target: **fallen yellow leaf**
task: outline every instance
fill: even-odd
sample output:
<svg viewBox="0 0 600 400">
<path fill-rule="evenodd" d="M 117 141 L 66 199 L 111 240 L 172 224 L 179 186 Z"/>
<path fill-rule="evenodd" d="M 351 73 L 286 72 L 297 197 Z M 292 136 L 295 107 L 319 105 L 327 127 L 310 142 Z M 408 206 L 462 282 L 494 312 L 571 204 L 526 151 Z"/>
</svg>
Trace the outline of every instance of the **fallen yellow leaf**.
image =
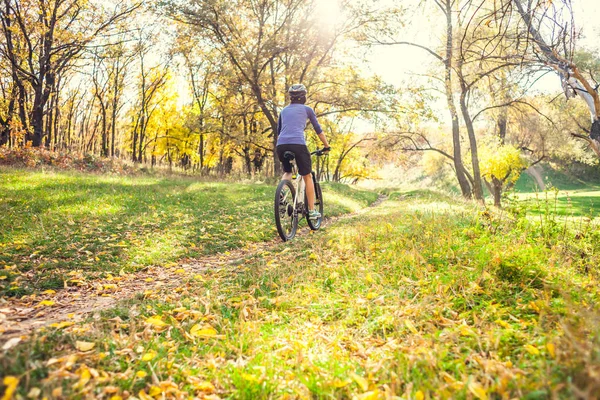
<svg viewBox="0 0 600 400">
<path fill-rule="evenodd" d="M 60 329 L 74 325 L 74 322 L 65 321 L 58 323 L 54 323 L 50 324 L 50 326 L 55 328 Z"/>
<path fill-rule="evenodd" d="M 89 382 L 91 378 L 91 374 L 90 370 L 86 367 L 84 366 L 79 370 L 80 378 L 78 385 L 79 388 L 82 388 Z"/>
<path fill-rule="evenodd" d="M 3 383 L 6 387 L 5 392 L 2 398 L 2 400 L 8 400 L 12 398 L 12 396 L 16 389 L 18 385 L 19 381 L 19 379 L 13 376 L 7 376 L 3 378 Z"/>
<path fill-rule="evenodd" d="M 214 386 L 211 382 L 205 381 L 206 382 L 202 382 L 194 384 L 194 388 L 197 390 L 208 393 L 212 393 L 216 390 Z"/>
<path fill-rule="evenodd" d="M 422 391 L 420 390 L 418 390 L 415 394 L 415 399 L 418 400 L 424 400 L 424 396 L 425 397 Z"/>
<path fill-rule="evenodd" d="M 527 344 L 523 347 L 531 354 L 534 355 L 539 355 L 540 353 L 538 349 L 534 346 Z"/>
<path fill-rule="evenodd" d="M 510 328 L 510 324 L 509 324 L 505 321 L 499 319 L 498 318 L 495 322 L 502 326 L 502 327 L 506 328 Z"/>
<path fill-rule="evenodd" d="M 555 358 L 556 355 L 555 350 L 555 346 L 554 344 L 549 342 L 549 343 L 546 344 L 546 347 L 549 354 L 552 358 Z"/>
<path fill-rule="evenodd" d="M 144 371 L 140 371 L 142 370 L 136 372 L 136 377 L 142 379 L 146 377 L 147 375 L 148 374 Z"/>
<path fill-rule="evenodd" d="M 199 337 L 212 337 L 216 336 L 217 332 L 215 329 L 209 326 L 205 326 L 198 324 L 196 324 L 191 328 L 190 333 L 192 336 Z"/>
<path fill-rule="evenodd" d="M 382 398 L 384 398 L 382 394 L 379 390 L 375 389 L 377 390 L 366 392 L 356 397 L 359 400 L 378 400 Z"/>
<path fill-rule="evenodd" d="M 157 352 L 151 349 L 142 356 L 142 360 L 148 362 L 146 361 L 150 361 L 156 357 L 157 353 Z"/>
<path fill-rule="evenodd" d="M 347 379 L 345 380 L 336 379 L 330 383 L 330 385 L 336 388 L 341 388 L 347 386 L 352 381 Z"/>
<path fill-rule="evenodd" d="M 353 372 L 349 372 L 351 373 L 349 374 L 354 381 L 358 384 L 360 388 L 364 391 L 368 390 L 369 386 L 367 379 L 363 378 L 365 377 L 360 376 Z"/>
<path fill-rule="evenodd" d="M 55 302 L 50 300 L 43 300 L 37 305 L 40 306 L 51 306 L 55 304 Z"/>
<path fill-rule="evenodd" d="M 405 325 L 412 333 L 417 334 L 418 332 L 414 325 L 413 324 L 410 320 L 406 319 L 405 321 Z"/>
<path fill-rule="evenodd" d="M 55 294 L 56 292 L 55 290 L 49 289 L 44 291 L 43 290 L 42 294 L 49 294 L 47 295 Z"/>
<path fill-rule="evenodd" d="M 91 342 L 77 341 L 76 342 L 75 346 L 77 350 L 84 352 L 92 350 L 95 346 L 95 343 Z"/>
<path fill-rule="evenodd" d="M 161 381 L 160 386 L 151 386 L 150 390 L 149 391 L 149 395 L 155 397 L 165 392 L 165 388 L 163 385 L 163 381 L 162 383 Z"/>
<path fill-rule="evenodd" d="M 476 336 L 475 332 L 470 328 L 464 325 L 462 325 L 460 329 L 460 332 L 461 336 Z"/>
<path fill-rule="evenodd" d="M 153 316 L 148 318 L 147 318 L 145 322 L 153 326 L 158 327 L 165 327 L 169 325 L 163 321 L 162 320 L 160 316 Z"/>
<path fill-rule="evenodd" d="M 474 381 L 473 381 L 469 383 L 468 388 L 471 393 L 480 400 L 487 400 L 488 396 L 486 390 L 478 383 Z"/>
</svg>

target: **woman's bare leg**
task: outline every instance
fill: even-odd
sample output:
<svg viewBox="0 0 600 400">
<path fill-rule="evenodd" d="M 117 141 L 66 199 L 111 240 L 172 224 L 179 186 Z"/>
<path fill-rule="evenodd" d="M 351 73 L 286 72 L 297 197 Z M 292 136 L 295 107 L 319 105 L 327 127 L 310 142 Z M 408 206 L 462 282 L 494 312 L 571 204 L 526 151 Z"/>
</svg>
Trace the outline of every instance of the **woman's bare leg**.
<svg viewBox="0 0 600 400">
<path fill-rule="evenodd" d="M 307 175 L 303 176 L 303 179 L 305 184 L 306 196 L 307 194 L 308 209 L 309 211 L 315 209 L 315 196 L 314 185 L 312 177 L 312 173 Z"/>
</svg>

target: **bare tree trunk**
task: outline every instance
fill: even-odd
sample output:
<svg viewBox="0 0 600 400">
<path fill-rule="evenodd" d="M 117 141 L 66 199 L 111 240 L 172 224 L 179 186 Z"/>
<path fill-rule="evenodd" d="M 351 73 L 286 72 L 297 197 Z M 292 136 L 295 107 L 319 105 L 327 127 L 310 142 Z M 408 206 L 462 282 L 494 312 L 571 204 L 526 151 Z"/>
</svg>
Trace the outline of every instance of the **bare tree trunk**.
<svg viewBox="0 0 600 400">
<path fill-rule="evenodd" d="M 482 202 L 484 201 L 483 196 L 483 190 L 481 182 L 481 175 L 479 163 L 477 141 L 472 119 L 469 112 L 466 98 L 468 93 L 468 89 L 462 75 L 462 63 L 460 60 L 458 66 L 460 83 L 461 87 L 460 102 L 461 112 L 467 129 L 470 145 L 472 168 L 473 166 L 473 194 L 476 199 Z"/>
<path fill-rule="evenodd" d="M 451 0 L 445 0 L 444 5 L 447 25 L 447 29 L 445 67 L 445 86 L 447 105 L 451 116 L 452 122 L 453 156 L 455 171 L 463 197 L 471 199 L 471 187 L 467 179 L 464 165 L 462 161 L 462 157 L 460 131 L 458 116 L 454 101 L 454 97 L 452 83 L 453 59 L 453 35 L 452 12 L 452 4 Z"/>
</svg>

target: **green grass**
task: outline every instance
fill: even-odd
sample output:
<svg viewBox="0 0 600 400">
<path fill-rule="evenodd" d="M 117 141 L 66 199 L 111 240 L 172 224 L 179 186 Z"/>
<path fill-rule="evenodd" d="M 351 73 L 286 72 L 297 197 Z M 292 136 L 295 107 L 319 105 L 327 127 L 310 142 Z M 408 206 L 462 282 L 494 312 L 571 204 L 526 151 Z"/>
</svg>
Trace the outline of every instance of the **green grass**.
<svg viewBox="0 0 600 400">
<path fill-rule="evenodd" d="M 551 166 L 542 164 L 541 167 L 542 168 L 541 175 L 547 187 L 555 188 L 561 191 L 596 190 L 600 188 L 600 181 L 597 176 L 591 175 L 589 171 L 586 174 L 586 178 L 582 179 L 580 177 L 554 169 Z M 514 188 L 515 192 L 522 192 L 527 193 L 536 192 L 540 190 L 534 179 L 528 173 L 522 173 Z"/>
<path fill-rule="evenodd" d="M 537 216 L 550 214 L 565 217 L 575 217 L 579 223 L 579 217 L 597 218 L 600 214 L 600 185 L 596 182 L 587 182 L 544 165 L 542 175 L 548 187 L 544 192 L 540 190 L 532 177 L 527 174 L 523 173 L 504 203 L 510 207 L 525 207 L 530 215 Z"/>
<path fill-rule="evenodd" d="M 249 257 L 241 263 L 210 269 L 199 275 L 190 276 L 175 290 L 153 292 L 95 319 L 60 330 L 41 331 L 35 339 L 17 347 L 0 358 L 0 369 L 20 379 L 19 393 L 24 394 L 37 387 L 46 396 L 61 388 L 63 396 L 77 398 L 111 395 L 152 398 L 214 395 L 237 399 L 278 398 L 456 398 L 575 398 L 577 391 L 596 393 L 600 386 L 597 372 L 599 357 L 600 235 L 597 224 L 584 232 L 546 229 L 537 222 L 517 215 L 495 214 L 439 194 L 419 191 L 408 193 L 390 193 L 390 200 L 365 214 L 332 225 L 319 232 Z M 84 353 L 75 351 L 75 341 L 95 342 L 95 349 Z"/>
<path fill-rule="evenodd" d="M 57 289 L 82 280 L 92 280 L 102 275 L 138 270 L 149 265 L 165 265 L 186 258 L 193 258 L 276 238 L 272 207 L 274 187 L 270 185 L 203 182 L 191 179 L 137 178 L 70 173 L 49 173 L 0 168 L 0 295 L 18 296 L 48 289 Z M 326 215 L 330 216 L 357 210 L 366 206 L 378 197 L 375 193 L 352 189 L 345 186 L 323 184 L 326 201 Z"/>
<path fill-rule="evenodd" d="M 530 214 L 535 216 L 551 214 L 563 217 L 573 217 L 577 221 L 581 221 L 580 217 L 586 217 L 592 219 L 597 218 L 600 214 L 600 190 L 590 190 L 562 191 L 551 189 L 547 191 L 536 193 L 519 193 L 509 197 L 509 204 L 517 205 L 521 207 L 526 207 Z"/>
</svg>

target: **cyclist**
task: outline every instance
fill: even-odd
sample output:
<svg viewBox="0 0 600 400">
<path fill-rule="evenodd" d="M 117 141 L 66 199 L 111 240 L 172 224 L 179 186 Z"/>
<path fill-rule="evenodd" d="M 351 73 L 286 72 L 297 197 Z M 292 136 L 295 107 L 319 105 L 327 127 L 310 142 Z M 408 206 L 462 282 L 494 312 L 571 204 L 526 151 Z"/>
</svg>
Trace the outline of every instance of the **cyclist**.
<svg viewBox="0 0 600 400">
<path fill-rule="evenodd" d="M 324 151 L 328 152 L 330 149 L 328 142 L 318 121 L 315 113 L 313 109 L 305 104 L 307 92 L 306 87 L 302 84 L 294 84 L 289 88 L 290 104 L 283 109 L 279 116 L 277 133 L 278 137 L 276 149 L 279 160 L 282 162 L 284 173 L 282 177 L 283 180 L 292 180 L 292 167 L 289 160 L 285 159 L 283 155 L 286 151 L 290 151 L 294 153 L 299 173 L 303 178 L 305 184 L 309 215 L 309 219 L 315 220 L 321 217 L 320 213 L 315 209 L 315 196 L 314 185 L 311 172 L 312 171 L 311 156 L 306 144 L 304 132 L 309 119 L 314 129 L 324 146 Z"/>
</svg>

